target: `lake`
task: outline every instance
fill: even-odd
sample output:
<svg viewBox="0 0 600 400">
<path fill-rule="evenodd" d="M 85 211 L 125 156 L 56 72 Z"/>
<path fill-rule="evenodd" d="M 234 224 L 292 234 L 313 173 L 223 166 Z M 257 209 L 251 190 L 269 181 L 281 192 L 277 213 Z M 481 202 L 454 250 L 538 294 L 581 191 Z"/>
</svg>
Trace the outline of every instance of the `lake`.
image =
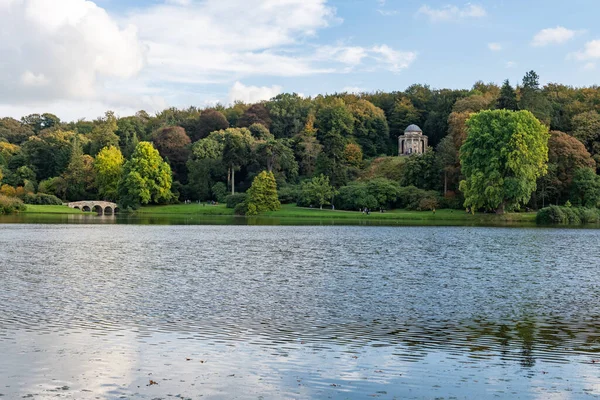
<svg viewBox="0 0 600 400">
<path fill-rule="evenodd" d="M 0 224 L 0 394 L 3 398 L 66 399 L 215 399 L 374 398 L 388 399 L 475 398 L 568 399 L 600 397 L 600 236 L 596 230 L 551 228 L 294 226 L 87 224 L 13 224 Z"/>
</svg>

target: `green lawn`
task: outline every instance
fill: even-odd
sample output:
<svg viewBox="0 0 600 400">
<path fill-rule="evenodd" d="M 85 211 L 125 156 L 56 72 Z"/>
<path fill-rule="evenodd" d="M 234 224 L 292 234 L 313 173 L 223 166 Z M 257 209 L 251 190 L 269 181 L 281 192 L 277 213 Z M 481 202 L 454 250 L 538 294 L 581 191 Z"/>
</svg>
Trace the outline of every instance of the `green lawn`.
<svg viewBox="0 0 600 400">
<path fill-rule="evenodd" d="M 158 206 L 145 206 L 135 211 L 136 214 L 166 215 L 170 214 L 187 215 L 234 215 L 233 209 L 227 208 L 224 204 L 214 205 L 209 205 L 193 203 L 191 204 L 181 204 Z"/>
<path fill-rule="evenodd" d="M 478 213 L 474 215 L 458 210 L 437 210 L 435 214 L 433 212 L 397 210 L 391 210 L 384 213 L 372 212 L 368 215 L 355 211 L 348 211 L 332 210 L 328 207 L 321 210 L 317 208 L 302 208 L 292 204 L 282 205 L 281 210 L 261 214 L 258 218 L 280 218 L 326 220 L 351 220 L 391 222 L 396 221 L 421 221 L 433 223 L 447 221 L 470 223 L 485 223 L 520 222 L 531 223 L 535 222 L 535 213 L 509 213 L 502 215 Z M 135 214 L 146 215 L 191 215 L 198 216 L 205 215 L 209 216 L 228 215 L 233 215 L 233 209 L 226 208 L 225 205 L 179 204 L 177 205 L 155 206 L 147 206 L 137 210 Z"/>
<path fill-rule="evenodd" d="M 85 213 L 77 209 L 70 208 L 66 206 L 60 205 L 33 205 L 27 204 L 24 213 L 53 214 L 95 214 L 93 213 Z"/>
</svg>

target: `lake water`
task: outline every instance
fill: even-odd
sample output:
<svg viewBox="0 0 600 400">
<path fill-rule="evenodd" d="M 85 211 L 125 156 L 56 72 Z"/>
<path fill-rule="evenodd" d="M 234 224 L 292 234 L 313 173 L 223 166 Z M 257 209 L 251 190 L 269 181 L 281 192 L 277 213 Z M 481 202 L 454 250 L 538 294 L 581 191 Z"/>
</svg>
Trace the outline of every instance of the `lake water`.
<svg viewBox="0 0 600 400">
<path fill-rule="evenodd" d="M 248 226 L 35 224 L 0 224 L 0 397 L 10 399 L 182 399 L 215 398 L 220 399 L 367 398 L 398 399 L 467 398 L 575 399 L 600 397 L 600 236 L 596 230 L 453 227 Z"/>
</svg>

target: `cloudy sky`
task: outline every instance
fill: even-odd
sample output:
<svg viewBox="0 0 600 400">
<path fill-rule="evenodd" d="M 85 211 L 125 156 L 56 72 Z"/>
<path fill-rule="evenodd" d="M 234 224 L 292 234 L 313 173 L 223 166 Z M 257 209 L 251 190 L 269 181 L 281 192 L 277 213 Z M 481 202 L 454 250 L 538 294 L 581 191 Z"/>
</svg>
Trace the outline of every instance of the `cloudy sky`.
<svg viewBox="0 0 600 400">
<path fill-rule="evenodd" d="M 598 0 L 485 0 L 469 3 L 452 0 L 44 0 L 0 0 L 0 115 L 17 117 L 34 112 L 51 112 L 66 120 L 97 117 L 110 108 L 123 117 L 141 109 L 153 112 L 169 107 L 205 106 L 219 102 L 226 104 L 238 99 L 249 102 L 267 99 L 281 92 L 298 92 L 305 96 L 340 91 L 404 90 L 411 83 L 425 83 L 433 87 L 468 88 L 478 79 L 500 83 L 507 77 L 516 83 L 527 70 L 536 69 L 543 82 L 558 82 L 579 86 L 596 84 L 600 66 L 600 29 L 597 23 L 600 7 Z"/>
</svg>

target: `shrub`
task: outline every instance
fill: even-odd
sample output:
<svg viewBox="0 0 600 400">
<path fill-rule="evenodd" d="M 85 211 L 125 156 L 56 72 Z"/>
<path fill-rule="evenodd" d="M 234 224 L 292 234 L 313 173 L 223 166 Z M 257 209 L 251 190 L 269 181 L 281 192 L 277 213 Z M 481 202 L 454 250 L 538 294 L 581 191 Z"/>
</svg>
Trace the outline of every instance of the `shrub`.
<svg viewBox="0 0 600 400">
<path fill-rule="evenodd" d="M 405 187 L 400 187 L 398 194 L 398 199 L 395 205 L 399 208 L 404 208 L 408 210 L 421 210 L 421 201 L 425 200 L 424 205 L 428 202 L 428 204 L 440 204 L 440 197 L 438 193 L 439 192 L 420 189 L 414 186 L 409 186 Z"/>
<path fill-rule="evenodd" d="M 539 224 L 574 224 L 597 223 L 600 221 L 600 210 L 596 208 L 592 208 L 557 206 L 553 205 L 553 206 L 546 207 L 539 210 L 536 216 L 536 222 Z"/>
<path fill-rule="evenodd" d="M 23 201 L 25 204 L 46 205 L 62 205 L 62 200 L 57 197 L 56 196 L 42 193 L 34 194 L 28 193 L 23 196 Z"/>
<path fill-rule="evenodd" d="M 9 214 L 14 212 L 23 211 L 27 208 L 24 206 L 23 201 L 18 198 L 14 197 L 10 197 L 0 194 L 0 214 Z"/>
<path fill-rule="evenodd" d="M 2 195 L 8 197 L 16 197 L 16 189 L 13 187 L 7 184 L 5 184 L 0 187 L 0 195 Z"/>
<path fill-rule="evenodd" d="M 246 215 L 248 208 L 247 203 L 243 202 L 237 204 L 234 209 L 234 213 L 237 215 Z"/>
<path fill-rule="evenodd" d="M 536 222 L 539 224 L 561 224 L 566 222 L 566 217 L 561 207 L 553 205 L 548 207 L 543 208 L 538 211 L 536 217 Z"/>
<path fill-rule="evenodd" d="M 247 197 L 247 193 L 236 193 L 238 194 L 230 195 L 226 196 L 225 200 L 226 202 L 226 207 L 229 208 L 235 208 L 238 204 L 246 202 Z"/>
<path fill-rule="evenodd" d="M 439 207 L 439 203 L 436 198 L 426 197 L 420 200 L 419 204 L 418 211 L 430 211 L 434 209 Z"/>
</svg>

